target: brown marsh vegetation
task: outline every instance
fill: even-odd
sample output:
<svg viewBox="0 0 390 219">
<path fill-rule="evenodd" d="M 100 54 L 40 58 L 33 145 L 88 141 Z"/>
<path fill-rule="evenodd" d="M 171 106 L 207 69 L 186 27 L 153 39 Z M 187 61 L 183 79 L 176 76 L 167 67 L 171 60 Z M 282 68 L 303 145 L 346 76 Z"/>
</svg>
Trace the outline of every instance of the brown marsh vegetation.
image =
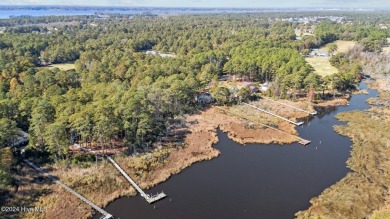
<svg viewBox="0 0 390 219">
<path fill-rule="evenodd" d="M 352 138 L 353 143 L 351 155 L 347 162 L 347 166 L 352 170 L 347 176 L 337 183 L 324 191 L 321 195 L 311 200 L 312 205 L 308 210 L 296 213 L 297 218 L 330 218 L 335 219 L 340 218 L 370 218 L 381 219 L 390 218 L 390 198 L 389 194 L 390 176 L 390 111 L 389 104 L 385 104 L 378 107 L 373 107 L 367 111 L 359 111 L 345 112 L 341 113 L 336 116 L 341 121 L 348 122 L 347 126 L 335 126 L 335 131 L 342 135 L 348 136 Z M 379 98 L 370 99 L 368 103 L 382 103 L 389 99 L 389 93 L 382 91 Z"/>
<path fill-rule="evenodd" d="M 266 114 L 257 111 L 249 107 L 241 106 L 226 107 L 226 109 L 251 120 L 243 119 L 213 107 L 185 117 L 185 126 L 172 131 L 174 134 L 170 135 L 170 139 L 156 144 L 155 148 L 135 156 L 128 156 L 123 153 L 115 155 L 116 160 L 122 167 L 142 188 L 147 189 L 168 179 L 171 175 L 176 174 L 196 162 L 213 159 L 221 153 L 212 146 L 218 142 L 217 132 L 218 128 L 227 133 L 229 138 L 241 144 L 252 143 L 278 143 L 283 144 L 298 141 L 292 136 L 297 135 L 294 125 L 288 123 Z M 98 205 L 104 207 L 110 202 L 122 196 L 132 196 L 137 193 L 113 166 L 102 159 L 96 164 L 92 163 L 86 168 L 74 166 L 66 167 L 62 165 L 46 166 L 50 173 L 81 194 Z M 25 217 L 40 218 L 64 218 L 72 217 L 87 218 L 91 217 L 93 212 L 91 208 L 56 185 L 48 181 L 44 187 L 26 183 L 26 194 L 36 197 L 30 201 L 32 206 L 47 206 L 47 212 L 41 213 L 26 213 Z M 263 99 L 254 103 L 283 116 L 294 120 L 308 116 L 304 113 Z M 25 181 L 35 177 L 37 173 L 24 166 L 20 175 Z M 314 109 L 308 102 L 295 102 L 283 100 L 284 103 L 290 104 L 310 111 Z M 257 122 L 276 127 L 292 135 L 287 135 L 260 125 Z M 329 105 L 339 104 L 339 100 L 331 101 Z M 24 199 L 18 198 L 17 202 L 22 203 Z M 42 194 L 48 192 L 47 196 Z"/>
</svg>

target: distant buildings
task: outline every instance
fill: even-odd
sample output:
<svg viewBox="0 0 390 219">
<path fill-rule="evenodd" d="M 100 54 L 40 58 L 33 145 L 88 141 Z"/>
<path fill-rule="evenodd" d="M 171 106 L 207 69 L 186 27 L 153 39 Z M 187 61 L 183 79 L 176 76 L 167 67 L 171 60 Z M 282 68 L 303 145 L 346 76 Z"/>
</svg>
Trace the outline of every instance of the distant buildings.
<svg viewBox="0 0 390 219">
<path fill-rule="evenodd" d="M 167 57 L 174 58 L 177 56 L 170 54 L 164 54 L 160 53 L 158 54 L 162 57 Z"/>
<path fill-rule="evenodd" d="M 329 55 L 327 51 L 317 49 L 313 49 L 310 53 L 310 56 L 326 57 L 330 56 Z"/>
<path fill-rule="evenodd" d="M 271 84 L 270 82 L 266 82 L 262 84 L 260 84 L 261 91 L 264 92 L 268 90 L 270 88 Z"/>
<path fill-rule="evenodd" d="M 340 23 L 343 19 L 343 17 L 333 16 L 322 16 L 324 17 L 319 16 L 316 16 L 312 17 L 294 17 L 281 19 L 281 20 L 286 21 L 293 23 L 301 23 L 306 24 L 318 22 L 318 21 L 327 19 L 328 20 L 335 21 Z"/>
<path fill-rule="evenodd" d="M 156 55 L 159 53 L 157 51 L 151 50 L 150 51 L 146 51 L 146 54 L 151 55 Z"/>
<path fill-rule="evenodd" d="M 147 53 L 145 54 L 152 55 L 159 55 L 161 57 L 166 58 L 164 57 L 174 58 L 177 56 L 172 54 L 167 54 L 161 53 L 158 51 L 153 50 L 149 50 L 145 52 Z"/>
<path fill-rule="evenodd" d="M 389 27 L 389 23 L 380 23 L 379 26 L 381 29 L 388 29 Z"/>
</svg>

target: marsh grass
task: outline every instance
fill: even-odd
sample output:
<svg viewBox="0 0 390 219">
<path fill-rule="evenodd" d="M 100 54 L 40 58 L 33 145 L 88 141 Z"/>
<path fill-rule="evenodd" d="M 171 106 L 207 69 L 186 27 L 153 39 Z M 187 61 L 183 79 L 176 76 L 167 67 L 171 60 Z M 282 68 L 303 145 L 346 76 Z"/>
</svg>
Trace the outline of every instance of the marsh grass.
<svg viewBox="0 0 390 219">
<path fill-rule="evenodd" d="M 48 210 L 44 212 L 27 212 L 15 215 L 15 218 L 89 218 L 93 216 L 93 209 L 89 206 L 50 180 L 41 176 L 29 167 L 25 166 L 19 171 L 18 180 L 20 184 L 17 192 L 7 205 L 18 206 L 25 206 L 30 207 L 32 206 L 44 207 Z M 88 168 L 73 167 L 69 168 L 59 165 L 45 166 L 42 168 L 50 170 L 49 173 L 58 178 L 64 183 L 94 203 L 101 207 L 105 206 L 110 202 L 122 196 L 130 196 L 135 195 L 135 191 L 113 166 L 105 162 L 99 162 L 98 165 L 92 165 Z"/>
<path fill-rule="evenodd" d="M 381 218 L 390 214 L 389 208 L 386 208 L 388 200 L 389 187 L 390 183 L 390 162 L 388 158 L 390 157 L 390 119 L 385 119 L 390 115 L 388 111 L 377 109 L 375 110 L 346 112 L 341 113 L 336 116 L 340 121 L 348 122 L 347 126 L 334 126 L 335 130 L 340 134 L 351 137 L 353 141 L 353 145 L 350 157 L 347 162 L 348 167 L 352 170 L 347 176 L 337 183 L 324 191 L 320 196 L 311 200 L 312 205 L 308 210 L 296 213 L 297 218 L 370 218 L 375 211 L 373 218 Z"/>
</svg>

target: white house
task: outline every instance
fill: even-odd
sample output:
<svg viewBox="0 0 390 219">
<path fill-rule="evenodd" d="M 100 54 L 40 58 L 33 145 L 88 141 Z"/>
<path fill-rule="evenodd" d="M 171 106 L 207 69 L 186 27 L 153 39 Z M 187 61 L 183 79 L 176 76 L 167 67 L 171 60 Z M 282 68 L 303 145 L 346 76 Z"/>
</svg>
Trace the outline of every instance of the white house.
<svg viewBox="0 0 390 219">
<path fill-rule="evenodd" d="M 265 82 L 264 84 L 260 84 L 261 90 L 262 91 L 264 92 L 268 90 L 271 85 L 271 83 L 269 82 Z"/>
<path fill-rule="evenodd" d="M 171 58 L 175 58 L 176 56 L 172 54 L 168 54 L 160 53 L 159 51 L 149 50 L 145 52 L 147 53 L 145 54 L 152 55 L 159 55 L 159 56 L 164 58 L 168 57 Z"/>
<path fill-rule="evenodd" d="M 157 51 L 152 50 L 148 50 L 147 52 L 146 50 L 146 54 L 150 55 L 154 55 L 158 54 Z"/>
<path fill-rule="evenodd" d="M 328 57 L 329 55 L 327 51 L 317 49 L 313 49 L 310 54 L 310 56 L 315 56 L 324 57 Z"/>
</svg>

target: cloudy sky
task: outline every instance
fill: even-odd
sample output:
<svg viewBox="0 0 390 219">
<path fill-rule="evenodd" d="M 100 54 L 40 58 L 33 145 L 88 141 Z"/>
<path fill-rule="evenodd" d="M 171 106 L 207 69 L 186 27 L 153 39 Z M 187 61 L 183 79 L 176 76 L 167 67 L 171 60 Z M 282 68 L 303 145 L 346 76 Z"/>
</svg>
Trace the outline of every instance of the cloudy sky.
<svg viewBox="0 0 390 219">
<path fill-rule="evenodd" d="M 270 8 L 287 7 L 352 7 L 356 8 L 360 7 L 379 8 L 390 8 L 390 0 L 92 0 L 94 1 L 88 0 L 1 0 L 0 5 L 85 5 L 108 6 L 147 6 L 170 7 L 242 7 L 246 8 L 257 7 L 266 7 Z"/>
</svg>

